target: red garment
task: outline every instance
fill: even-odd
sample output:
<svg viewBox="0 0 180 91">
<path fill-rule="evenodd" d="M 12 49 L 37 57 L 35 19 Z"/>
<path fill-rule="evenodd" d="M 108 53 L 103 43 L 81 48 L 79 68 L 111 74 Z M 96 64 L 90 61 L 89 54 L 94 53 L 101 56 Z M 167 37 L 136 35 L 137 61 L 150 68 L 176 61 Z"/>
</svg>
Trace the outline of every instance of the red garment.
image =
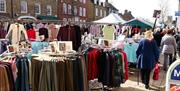
<svg viewBox="0 0 180 91">
<path fill-rule="evenodd" d="M 34 29 L 31 29 L 27 30 L 28 39 L 31 41 L 35 41 L 36 39 L 36 33 Z"/>
<path fill-rule="evenodd" d="M 98 68 L 97 63 L 100 53 L 97 49 L 91 48 L 93 49 L 90 49 L 89 53 L 88 51 L 88 80 L 92 80 L 98 77 Z"/>
<path fill-rule="evenodd" d="M 128 62 L 126 53 L 122 51 L 121 53 L 123 54 L 125 66 L 125 80 L 128 80 Z"/>
</svg>

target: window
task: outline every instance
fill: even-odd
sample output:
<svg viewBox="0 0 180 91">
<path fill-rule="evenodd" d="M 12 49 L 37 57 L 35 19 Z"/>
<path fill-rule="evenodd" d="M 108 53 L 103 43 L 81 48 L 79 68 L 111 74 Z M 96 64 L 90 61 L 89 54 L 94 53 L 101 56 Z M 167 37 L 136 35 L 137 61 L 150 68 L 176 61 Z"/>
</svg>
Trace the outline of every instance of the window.
<svg viewBox="0 0 180 91">
<path fill-rule="evenodd" d="M 74 15 L 77 15 L 78 11 L 77 13 L 77 6 L 74 6 Z"/>
<path fill-rule="evenodd" d="M 96 16 L 98 16 L 98 8 L 96 8 Z"/>
<path fill-rule="evenodd" d="M 0 0 L 0 12 L 6 12 L 6 0 Z"/>
<path fill-rule="evenodd" d="M 39 3 L 35 3 L 35 14 L 41 14 L 41 5 Z"/>
<path fill-rule="evenodd" d="M 83 11 L 81 6 L 80 8 L 79 6 L 79 16 L 82 16 L 82 11 Z"/>
<path fill-rule="evenodd" d="M 86 0 L 83 0 L 83 3 L 86 4 Z"/>
<path fill-rule="evenodd" d="M 21 9 L 21 13 L 27 13 L 27 1 L 21 1 L 21 7 L 20 5 Z"/>
<path fill-rule="evenodd" d="M 83 20 L 83 22 L 86 22 L 86 20 Z"/>
<path fill-rule="evenodd" d="M 68 14 L 72 14 L 72 8 L 70 4 L 68 4 Z"/>
<path fill-rule="evenodd" d="M 65 3 L 63 3 L 63 13 L 66 14 L 67 14 L 67 4 Z"/>
<path fill-rule="evenodd" d="M 94 4 L 97 4 L 97 0 L 94 0 Z"/>
<path fill-rule="evenodd" d="M 101 8 L 100 13 L 100 17 L 104 16 L 103 15 L 103 12 Z"/>
<path fill-rule="evenodd" d="M 83 2 L 83 0 L 78 0 L 81 2 Z"/>
<path fill-rule="evenodd" d="M 104 17 L 107 16 L 106 13 L 106 11 L 104 11 Z"/>
<path fill-rule="evenodd" d="M 47 5 L 47 15 L 52 15 L 52 7 L 49 5 Z"/>
<path fill-rule="evenodd" d="M 67 18 L 63 18 L 63 21 L 67 21 Z"/>
<path fill-rule="evenodd" d="M 86 8 L 83 8 L 83 15 L 85 18 L 86 14 Z"/>
</svg>

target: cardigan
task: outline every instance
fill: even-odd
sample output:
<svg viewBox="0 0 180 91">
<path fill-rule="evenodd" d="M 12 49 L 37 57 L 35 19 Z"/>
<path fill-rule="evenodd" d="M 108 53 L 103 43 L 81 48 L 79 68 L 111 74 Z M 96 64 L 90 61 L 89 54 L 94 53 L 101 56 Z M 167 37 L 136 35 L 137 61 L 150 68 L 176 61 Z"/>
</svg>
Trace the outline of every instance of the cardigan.
<svg viewBox="0 0 180 91">
<path fill-rule="evenodd" d="M 153 38 L 152 40 L 146 39 L 142 39 L 139 44 L 138 48 L 136 52 L 137 57 L 138 61 L 137 63 L 138 67 L 138 68 L 143 69 L 150 69 L 152 70 L 157 62 L 158 62 L 159 56 L 159 50 L 157 46 L 156 42 Z"/>
<path fill-rule="evenodd" d="M 167 35 L 164 35 L 161 42 L 162 52 L 163 53 L 174 54 L 172 53 L 176 52 L 176 41 L 174 37 L 170 35 L 166 34 Z"/>
<path fill-rule="evenodd" d="M 28 39 L 26 31 L 23 25 L 22 24 L 14 23 L 16 24 L 11 24 L 7 35 L 6 36 L 7 40 L 8 38 L 12 44 L 16 44 L 22 41 L 27 41 Z"/>
</svg>

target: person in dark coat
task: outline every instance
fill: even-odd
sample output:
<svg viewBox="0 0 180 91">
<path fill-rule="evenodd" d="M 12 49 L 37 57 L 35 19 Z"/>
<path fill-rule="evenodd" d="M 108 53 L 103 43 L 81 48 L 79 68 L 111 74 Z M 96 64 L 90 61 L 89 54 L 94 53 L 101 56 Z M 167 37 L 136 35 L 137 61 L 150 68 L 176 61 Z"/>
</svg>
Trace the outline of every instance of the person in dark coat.
<svg viewBox="0 0 180 91">
<path fill-rule="evenodd" d="M 141 71 L 141 77 L 142 81 L 145 85 L 145 88 L 148 89 L 149 87 L 150 74 L 153 69 L 154 68 L 156 63 L 158 63 L 159 55 L 159 50 L 155 40 L 154 40 L 153 36 L 153 32 L 149 30 L 150 31 L 146 31 L 145 34 L 145 38 L 140 41 L 138 48 L 136 52 L 138 61 L 137 65 L 138 67 Z"/>
<path fill-rule="evenodd" d="M 155 33 L 153 34 L 154 38 L 154 39 L 156 42 L 158 47 L 160 47 L 161 46 L 161 42 L 163 35 L 161 32 L 162 32 L 162 29 L 158 28 L 157 28 Z"/>
</svg>

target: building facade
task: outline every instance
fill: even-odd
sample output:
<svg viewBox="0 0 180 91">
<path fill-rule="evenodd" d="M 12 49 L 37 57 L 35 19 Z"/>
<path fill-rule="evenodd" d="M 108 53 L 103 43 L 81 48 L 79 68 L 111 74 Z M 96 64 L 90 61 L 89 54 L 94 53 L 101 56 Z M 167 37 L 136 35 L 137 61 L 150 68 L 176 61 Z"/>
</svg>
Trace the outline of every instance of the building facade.
<svg viewBox="0 0 180 91">
<path fill-rule="evenodd" d="M 87 11 L 88 13 L 87 8 L 88 4 L 88 0 L 59 0 L 58 3 L 58 9 L 57 13 L 58 17 L 60 20 L 69 21 L 75 21 L 86 22 L 88 20 L 87 15 Z"/>
<path fill-rule="evenodd" d="M 26 15 L 30 16 L 34 16 L 35 17 L 39 15 L 48 16 L 57 16 L 57 0 L 0 0 L 0 16 L 5 16 L 9 18 L 16 18 L 20 16 Z"/>
<path fill-rule="evenodd" d="M 94 20 L 98 20 L 108 15 L 110 13 L 107 13 L 107 9 L 108 10 L 106 3 L 108 2 L 102 2 L 99 0 L 94 0 L 93 2 L 94 6 L 94 9 L 93 7 L 94 11 Z"/>
</svg>

